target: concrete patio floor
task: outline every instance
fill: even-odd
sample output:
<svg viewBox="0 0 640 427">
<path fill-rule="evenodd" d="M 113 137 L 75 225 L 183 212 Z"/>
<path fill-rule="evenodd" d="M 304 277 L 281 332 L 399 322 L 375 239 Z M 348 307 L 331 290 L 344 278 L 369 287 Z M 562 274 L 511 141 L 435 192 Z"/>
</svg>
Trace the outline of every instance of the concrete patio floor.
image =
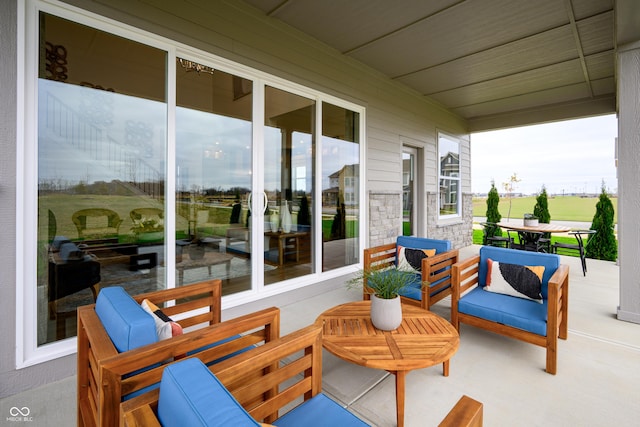
<svg viewBox="0 0 640 427">
<path fill-rule="evenodd" d="M 462 324 L 460 347 L 451 362 L 450 377 L 442 377 L 442 365 L 410 372 L 407 377 L 407 394 L 405 412 L 405 426 L 435 426 L 464 393 L 484 403 L 484 426 L 637 426 L 640 419 L 640 325 L 616 320 L 616 312 L 619 301 L 618 280 L 618 266 L 612 262 L 587 260 L 588 270 L 586 277 L 582 275 L 579 258 L 563 257 L 562 262 L 570 266 L 569 340 L 559 342 L 557 376 L 545 373 L 545 349 L 504 337 Z M 323 362 L 323 387 L 325 392 L 374 426 L 395 426 L 395 378 L 386 372 L 360 367 L 340 360 L 325 352 Z M 33 426 L 71 426 L 76 424 L 76 391 L 75 376 L 56 383 L 3 399 L 0 403 L 0 425 L 15 425 L 7 418 L 11 407 L 30 407 Z M 359 292 L 338 288 L 320 295 L 281 307 L 282 335 L 314 322 L 318 314 L 334 305 L 362 298 Z M 433 311 L 449 320 L 450 300 L 445 300 L 432 307 Z M 477 253 L 479 246 L 471 246 L 460 250 L 462 259 Z"/>
</svg>

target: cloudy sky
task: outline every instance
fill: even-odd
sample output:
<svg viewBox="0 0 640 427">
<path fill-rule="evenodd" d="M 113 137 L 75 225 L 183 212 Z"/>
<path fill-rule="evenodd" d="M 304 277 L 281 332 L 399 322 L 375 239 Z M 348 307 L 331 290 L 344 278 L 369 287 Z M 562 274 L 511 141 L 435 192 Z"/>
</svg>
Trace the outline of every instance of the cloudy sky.
<svg viewBox="0 0 640 427">
<path fill-rule="evenodd" d="M 617 135 L 617 120 L 614 114 L 597 117 L 473 134 L 471 138 L 472 182 L 472 192 L 477 193 L 486 193 L 490 188 L 492 179 L 501 192 L 503 183 L 508 182 L 511 176 L 515 173 L 521 181 L 515 186 L 515 191 L 530 194 L 539 192 L 544 184 L 549 193 L 555 194 L 572 193 L 599 193 L 603 179 L 608 191 L 617 191 L 617 183 L 615 161 L 615 139 Z"/>
</svg>

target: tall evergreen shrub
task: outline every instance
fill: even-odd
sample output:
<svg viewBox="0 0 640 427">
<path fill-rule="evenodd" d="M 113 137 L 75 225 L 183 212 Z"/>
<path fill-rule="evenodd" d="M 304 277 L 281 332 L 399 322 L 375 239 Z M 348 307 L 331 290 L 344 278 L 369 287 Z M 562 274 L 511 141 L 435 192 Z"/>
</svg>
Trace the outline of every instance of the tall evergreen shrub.
<svg viewBox="0 0 640 427">
<path fill-rule="evenodd" d="M 545 188 L 543 185 L 541 192 L 536 198 L 536 203 L 534 207 L 533 213 L 538 219 L 540 223 L 544 223 L 549 224 L 551 219 L 548 207 L 548 196 Z"/>
<path fill-rule="evenodd" d="M 593 218 L 591 229 L 596 230 L 595 234 L 590 236 L 586 249 L 586 256 L 589 258 L 612 261 L 617 260 L 617 242 L 614 231 L 614 208 L 603 184 L 598 203 L 596 205 L 596 212 Z"/>
<path fill-rule="evenodd" d="M 500 222 L 501 218 L 502 218 L 498 208 L 500 199 L 499 194 L 495 186 L 495 182 L 492 182 L 490 191 L 489 191 L 486 203 L 487 207 L 486 214 L 487 222 L 496 223 Z M 502 232 L 500 228 L 495 228 L 495 235 L 501 236 Z"/>
</svg>

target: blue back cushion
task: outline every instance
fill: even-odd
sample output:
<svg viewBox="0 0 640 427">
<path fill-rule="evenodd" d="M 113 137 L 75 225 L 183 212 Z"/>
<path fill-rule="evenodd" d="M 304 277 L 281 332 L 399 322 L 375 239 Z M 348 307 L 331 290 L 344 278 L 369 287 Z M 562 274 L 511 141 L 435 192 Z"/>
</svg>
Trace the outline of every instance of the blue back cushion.
<svg viewBox="0 0 640 427">
<path fill-rule="evenodd" d="M 440 240 L 425 238 L 410 236 L 398 236 L 396 244 L 407 248 L 426 249 L 436 249 L 437 254 L 445 252 L 451 250 L 451 242 L 448 240 Z"/>
<path fill-rule="evenodd" d="M 98 296 L 95 307 L 96 313 L 117 350 L 122 353 L 158 341 L 154 320 L 122 287 L 108 287 L 101 290 Z"/>
<path fill-rule="evenodd" d="M 261 425 L 253 419 L 209 370 L 199 359 L 192 358 L 172 364 L 164 369 L 161 382 L 158 404 L 158 417 L 162 427 L 235 426 L 257 426 Z"/>
<path fill-rule="evenodd" d="M 486 282 L 487 268 L 487 258 L 500 262 L 528 266 L 545 266 L 542 283 L 542 297 L 546 300 L 548 296 L 548 281 L 560 265 L 560 259 L 559 255 L 518 250 L 487 246 L 483 246 L 480 250 L 480 261 L 478 277 L 479 285 L 484 287 Z"/>
</svg>

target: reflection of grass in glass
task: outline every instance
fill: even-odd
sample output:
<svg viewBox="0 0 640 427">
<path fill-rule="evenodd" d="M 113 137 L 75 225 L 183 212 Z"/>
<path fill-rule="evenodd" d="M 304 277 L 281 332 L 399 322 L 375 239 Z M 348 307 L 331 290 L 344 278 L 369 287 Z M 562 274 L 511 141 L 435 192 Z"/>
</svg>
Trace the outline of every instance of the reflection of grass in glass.
<svg viewBox="0 0 640 427">
<path fill-rule="evenodd" d="M 346 238 L 353 238 L 358 237 L 358 230 L 359 224 L 357 220 L 347 220 L 345 225 L 346 231 Z M 322 227 L 323 239 L 326 241 L 331 240 L 331 230 L 333 222 L 333 218 L 325 216 L 322 221 Z"/>
</svg>

